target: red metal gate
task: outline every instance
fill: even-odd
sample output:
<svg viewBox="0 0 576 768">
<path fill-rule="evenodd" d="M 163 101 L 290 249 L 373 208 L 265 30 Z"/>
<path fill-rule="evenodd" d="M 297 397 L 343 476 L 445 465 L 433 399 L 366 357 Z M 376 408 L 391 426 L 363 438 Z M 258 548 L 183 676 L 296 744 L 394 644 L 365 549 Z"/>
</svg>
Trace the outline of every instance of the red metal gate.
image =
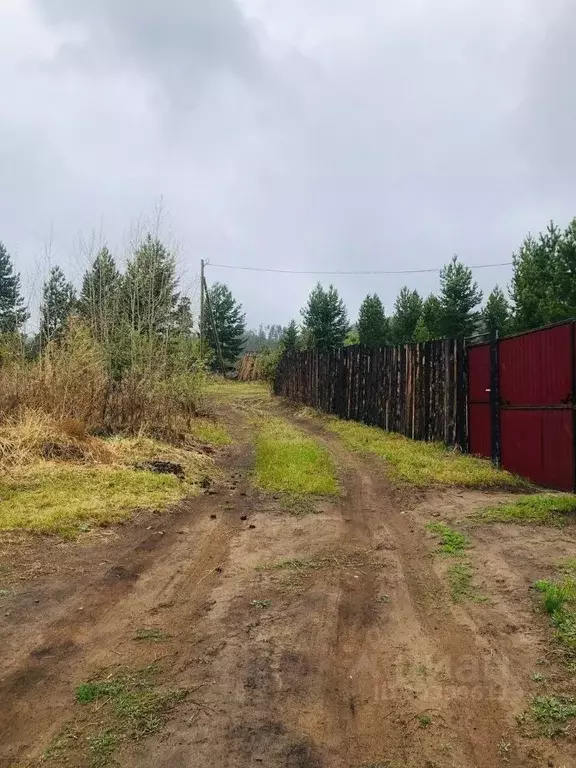
<svg viewBox="0 0 576 768">
<path fill-rule="evenodd" d="M 469 433 L 469 451 L 475 454 L 490 457 L 505 468 L 528 478 L 541 485 L 564 490 L 575 490 L 574 410 L 575 400 L 575 330 L 572 322 L 529 332 L 490 343 L 470 346 L 468 350 Z"/>
</svg>

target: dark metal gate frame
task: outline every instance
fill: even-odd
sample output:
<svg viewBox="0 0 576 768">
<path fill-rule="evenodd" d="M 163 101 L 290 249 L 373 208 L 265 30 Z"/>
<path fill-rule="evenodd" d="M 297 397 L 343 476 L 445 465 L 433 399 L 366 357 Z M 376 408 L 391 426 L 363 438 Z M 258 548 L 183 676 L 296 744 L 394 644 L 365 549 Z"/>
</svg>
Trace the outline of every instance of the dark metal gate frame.
<svg viewBox="0 0 576 768">
<path fill-rule="evenodd" d="M 500 423 L 500 410 L 501 406 L 500 389 L 500 366 L 499 339 L 497 337 L 490 342 L 490 400 L 491 434 L 491 445 L 492 461 L 495 466 L 501 467 L 501 446 Z"/>
</svg>

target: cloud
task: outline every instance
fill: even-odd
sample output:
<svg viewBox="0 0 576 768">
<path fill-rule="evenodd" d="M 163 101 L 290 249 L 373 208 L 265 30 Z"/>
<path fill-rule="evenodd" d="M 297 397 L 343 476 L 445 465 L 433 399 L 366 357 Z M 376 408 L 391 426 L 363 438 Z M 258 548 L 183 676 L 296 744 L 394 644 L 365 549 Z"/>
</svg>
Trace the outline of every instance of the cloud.
<svg viewBox="0 0 576 768">
<path fill-rule="evenodd" d="M 574 137 L 576 133 L 576 91 L 573 80 L 576 69 L 576 4 L 566 2 L 552 6 L 547 25 L 543 25 L 540 44 L 528 73 L 529 81 L 526 97 L 519 106 L 515 126 L 523 155 L 532 168 L 534 180 L 549 187 L 551 191 L 555 188 L 566 201 L 572 203 L 576 170 L 576 152 L 574 148 Z M 571 192 L 572 201 L 564 196 Z"/>
<path fill-rule="evenodd" d="M 112 247 L 123 244 L 122 232 L 163 194 L 187 273 L 194 274 L 201 256 L 214 262 L 294 269 L 412 269 L 442 265 L 455 251 L 468 263 L 506 261 L 529 229 L 540 230 L 552 216 L 563 225 L 573 213 L 576 158 L 572 145 L 576 113 L 570 78 L 576 63 L 574 6 L 566 0 L 553 0 L 545 7 L 535 0 L 477 0 L 465 6 L 456 0 L 356 0 L 215 0 L 154 3 L 150 0 L 6 0 L 12 7 L 0 29 L 0 86 L 7 106 L 0 119 L 2 185 L 0 189 L 0 236 L 23 259 L 34 258 L 30 243 L 53 231 L 66 267 L 77 276 L 81 268 L 74 250 L 75 234 L 103 226 Z M 297 314 L 316 278 L 213 271 L 208 276 L 227 280 L 245 305 L 250 322 L 285 322 Z M 354 314 L 365 293 L 378 290 L 388 309 L 404 281 L 426 293 L 438 287 L 434 275 L 410 277 L 334 278 Z M 478 272 L 483 289 L 508 281 L 509 270 Z"/>
<path fill-rule="evenodd" d="M 175 103 L 182 100 L 188 102 L 199 86 L 211 75 L 226 74 L 240 79 L 255 77 L 259 66 L 259 47 L 255 31 L 234 0 L 137 0 L 34 0 L 49 23 L 75 29 L 75 39 L 67 42 L 60 48 L 60 61 L 78 66 L 83 64 L 95 72 L 123 68 L 149 76 L 161 86 Z"/>
</svg>

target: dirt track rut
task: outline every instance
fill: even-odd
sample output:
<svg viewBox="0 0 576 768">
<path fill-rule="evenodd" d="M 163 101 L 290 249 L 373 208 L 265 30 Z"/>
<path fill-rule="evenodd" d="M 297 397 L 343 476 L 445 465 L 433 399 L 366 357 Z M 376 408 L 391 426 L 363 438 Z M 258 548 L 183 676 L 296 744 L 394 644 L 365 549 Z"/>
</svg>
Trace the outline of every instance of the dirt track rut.
<svg viewBox="0 0 576 768">
<path fill-rule="evenodd" d="M 277 500 L 252 489 L 248 475 L 252 451 L 249 431 L 238 413 L 234 419 L 240 442 L 225 460 L 225 477 L 212 494 L 183 504 L 176 514 L 132 526 L 119 543 L 108 548 L 109 563 L 96 563 L 53 602 L 45 588 L 42 609 L 29 616 L 17 613 L 3 626 L 4 656 L 1 669 L 0 762 L 2 766 L 33 764 L 64 721 L 73 716 L 73 686 L 106 665 L 160 662 L 168 682 L 194 692 L 174 711 L 164 731 L 143 741 L 124 745 L 116 758 L 120 766 L 231 768 L 359 768 L 363 766 L 493 768 L 499 766 L 575 765 L 558 748 L 544 753 L 539 745 L 518 739 L 513 716 L 523 707 L 525 679 L 537 656 L 531 645 L 523 652 L 498 629 L 508 621 L 506 606 L 453 607 L 431 552 L 431 541 L 413 513 L 414 500 L 392 488 L 380 468 L 367 459 L 347 453 L 335 439 L 308 420 L 295 420 L 327 445 L 340 471 L 344 496 L 320 513 L 295 518 L 281 511 Z M 136 628 L 158 627 L 170 633 L 170 640 L 154 649 L 132 641 Z M 487 610 L 494 631 L 487 635 L 477 621 L 481 610 Z"/>
</svg>

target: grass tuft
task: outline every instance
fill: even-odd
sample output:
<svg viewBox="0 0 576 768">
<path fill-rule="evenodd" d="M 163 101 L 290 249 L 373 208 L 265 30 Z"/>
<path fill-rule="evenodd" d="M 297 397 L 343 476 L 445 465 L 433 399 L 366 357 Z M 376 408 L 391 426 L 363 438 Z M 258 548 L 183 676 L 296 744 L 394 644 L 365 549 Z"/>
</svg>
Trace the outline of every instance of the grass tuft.
<svg viewBox="0 0 576 768">
<path fill-rule="evenodd" d="M 453 602 L 457 603 L 466 601 L 479 602 L 486 602 L 486 598 L 478 594 L 473 584 L 473 574 L 472 567 L 467 563 L 460 563 L 452 565 L 448 569 L 447 574 L 450 586 L 451 595 Z"/>
<path fill-rule="evenodd" d="M 532 700 L 529 710 L 518 717 L 520 724 L 528 727 L 528 735 L 535 736 L 539 735 L 552 738 L 566 733 L 568 721 L 576 717 L 576 699 L 565 696 L 536 696 Z"/>
<path fill-rule="evenodd" d="M 257 486 L 267 491 L 300 494 L 333 495 L 340 491 L 333 464 L 327 450 L 315 440 L 280 418 L 272 418 L 260 424 L 256 445 L 256 460 L 254 476 Z"/>
<path fill-rule="evenodd" d="M 538 580 L 533 586 L 543 595 L 543 607 L 550 616 L 552 624 L 555 629 L 555 638 L 572 662 L 576 656 L 576 613 L 572 607 L 576 602 L 576 579 L 572 576 L 566 576 L 564 580 L 558 583 L 545 580 Z"/>
<path fill-rule="evenodd" d="M 339 435 L 349 449 L 361 452 L 375 454 L 386 461 L 388 471 L 392 479 L 417 487 L 450 486 L 489 488 L 518 488 L 527 487 L 526 481 L 509 473 L 495 468 L 489 461 L 462 454 L 439 443 L 429 443 L 412 440 L 395 433 L 387 432 L 379 428 L 342 420 L 328 416 L 324 421 L 329 430 Z"/>
<path fill-rule="evenodd" d="M 565 607 L 566 603 L 574 602 L 576 598 L 576 581 L 571 577 L 567 577 L 562 582 L 557 583 L 546 580 L 540 580 L 535 583 L 534 587 L 543 594 L 543 602 L 546 612 L 552 615 Z"/>
<path fill-rule="evenodd" d="M 451 557 L 461 558 L 461 562 L 453 564 L 447 569 L 446 574 L 450 587 L 450 591 L 453 602 L 457 603 L 465 601 L 485 602 L 486 598 L 478 594 L 473 582 L 473 569 L 465 556 L 468 549 L 472 546 L 469 538 L 464 534 L 443 523 L 428 523 L 427 529 L 440 538 L 440 545 L 435 554 Z"/>
<path fill-rule="evenodd" d="M 294 517 L 301 517 L 316 513 L 315 499 L 309 495 L 283 493 L 281 499 L 281 508 L 283 512 L 285 512 Z"/>
<path fill-rule="evenodd" d="M 271 606 L 271 601 L 267 599 L 256 599 L 251 601 L 251 605 L 253 608 L 260 609 L 265 609 Z"/>
<path fill-rule="evenodd" d="M 157 628 L 143 628 L 136 630 L 133 640 L 137 641 L 146 641 L 156 643 L 165 642 L 170 639 L 170 635 Z"/>
<path fill-rule="evenodd" d="M 544 525 L 559 527 L 566 525 L 569 521 L 568 516 L 576 511 L 576 495 L 543 493 L 531 495 L 521 496 L 513 501 L 494 506 L 480 512 L 479 520 L 483 522 L 514 523 L 521 524 Z"/>
<path fill-rule="evenodd" d="M 91 768 L 102 768 L 110 763 L 119 743 L 119 738 L 117 734 L 109 730 L 103 730 L 91 736 L 89 736 L 87 740 L 89 747 L 91 758 Z"/>
<path fill-rule="evenodd" d="M 43 762 L 49 765 L 70 765 L 100 768 L 115 763 L 114 754 L 119 745 L 126 740 L 138 740 L 157 731 L 162 727 L 171 708 L 188 694 L 185 689 L 167 690 L 160 687 L 157 680 L 158 670 L 154 665 L 134 670 L 122 668 L 106 676 L 80 684 L 75 691 L 75 698 L 81 709 L 73 723 L 66 723 L 45 752 Z M 99 730 L 92 731 L 96 724 Z"/>
<path fill-rule="evenodd" d="M 451 528 L 447 525 L 443 523 L 428 523 L 427 530 L 440 537 L 440 546 L 439 551 L 444 554 L 451 556 L 460 556 L 465 550 L 471 546 L 469 538 L 465 535 Z"/>
<path fill-rule="evenodd" d="M 368 564 L 372 567 L 378 567 L 377 561 L 371 560 L 370 553 L 360 551 L 356 552 L 334 555 L 321 556 L 314 558 L 290 558 L 258 566 L 256 570 L 279 572 L 279 577 L 273 577 L 276 582 L 288 589 L 297 593 L 303 591 L 315 573 L 322 570 L 335 571 L 364 569 Z"/>
</svg>

